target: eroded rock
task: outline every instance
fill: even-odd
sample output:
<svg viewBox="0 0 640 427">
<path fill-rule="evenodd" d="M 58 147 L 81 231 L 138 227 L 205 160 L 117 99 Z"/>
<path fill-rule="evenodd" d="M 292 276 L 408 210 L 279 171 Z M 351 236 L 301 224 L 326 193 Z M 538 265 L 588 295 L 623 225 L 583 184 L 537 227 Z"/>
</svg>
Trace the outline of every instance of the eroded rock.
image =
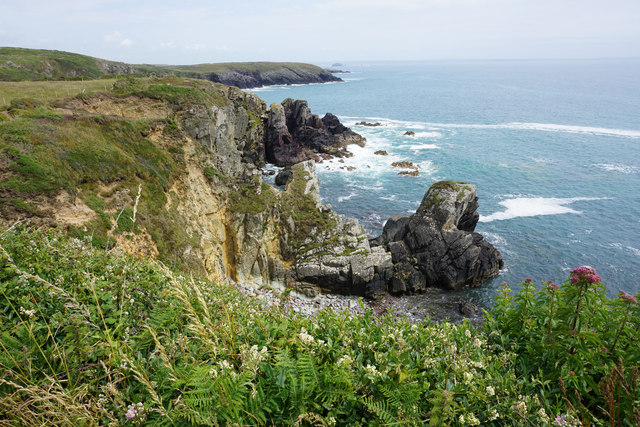
<svg viewBox="0 0 640 427">
<path fill-rule="evenodd" d="M 448 181 L 442 181 L 434 184 L 426 193 L 421 204 L 416 213 L 408 217 L 392 217 L 386 223 L 381 236 L 371 240 L 371 245 L 380 245 L 391 253 L 393 264 L 393 274 L 390 281 L 390 291 L 396 293 L 414 293 L 422 291 L 427 287 L 435 286 L 447 289 L 458 289 L 465 286 L 478 286 L 488 279 L 497 275 L 504 264 L 500 253 L 478 233 L 473 232 L 480 216 L 476 210 L 478 206 L 475 185 Z"/>
</svg>

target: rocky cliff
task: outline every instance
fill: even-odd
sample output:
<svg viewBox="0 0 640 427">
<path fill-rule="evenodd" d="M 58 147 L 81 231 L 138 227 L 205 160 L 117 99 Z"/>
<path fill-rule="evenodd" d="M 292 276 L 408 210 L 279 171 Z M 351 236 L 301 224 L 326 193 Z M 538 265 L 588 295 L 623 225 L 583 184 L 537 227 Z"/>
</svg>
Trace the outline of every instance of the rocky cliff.
<svg viewBox="0 0 640 427">
<path fill-rule="evenodd" d="M 418 292 L 428 286 L 456 287 L 476 284 L 495 273 L 501 263 L 490 257 L 494 252 L 479 235 L 471 233 L 477 219 L 474 186 L 431 189 L 417 213 L 407 220 L 390 220 L 383 237 L 371 242 L 359 222 L 338 215 L 320 201 L 318 180 L 312 160 L 292 166 L 292 177 L 284 192 L 262 182 L 262 171 L 274 116 L 285 110 L 283 127 L 302 139 L 318 134 L 308 129 L 322 130 L 323 139 L 348 131 L 332 115 L 321 119 L 309 113 L 307 103 L 290 101 L 268 108 L 261 99 L 238 89 L 204 81 L 173 78 L 127 79 L 115 86 L 115 92 L 59 100 L 48 106 L 31 100 L 16 101 L 0 117 L 0 216 L 5 225 L 23 219 L 64 228 L 73 235 L 112 250 L 122 250 L 158 259 L 184 269 L 200 271 L 215 279 L 258 284 L 268 283 L 291 287 L 310 296 L 322 290 L 376 298 L 388 290 L 396 292 Z M 435 248 L 445 250 L 437 259 L 430 257 Z M 397 257 L 399 245 L 405 246 L 406 257 Z M 390 226 L 401 223 L 398 231 L 392 233 Z M 303 124 L 298 133 L 290 123 Z"/>
</svg>

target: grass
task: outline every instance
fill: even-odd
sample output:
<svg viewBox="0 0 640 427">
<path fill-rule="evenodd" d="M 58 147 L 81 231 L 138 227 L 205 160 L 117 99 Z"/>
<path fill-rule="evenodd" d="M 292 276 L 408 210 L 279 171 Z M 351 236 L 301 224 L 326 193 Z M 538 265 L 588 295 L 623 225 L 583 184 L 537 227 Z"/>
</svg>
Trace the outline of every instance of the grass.
<svg viewBox="0 0 640 427">
<path fill-rule="evenodd" d="M 276 304 L 265 305 L 244 295 L 235 287 L 217 284 L 195 276 L 183 276 L 159 264 L 94 248 L 87 241 L 70 238 L 59 231 L 17 226 L 0 231 L 0 417 L 7 423 L 26 425 L 296 425 L 482 425 L 493 426 L 564 425 L 636 425 L 640 420 L 637 404 L 638 388 L 637 304 L 632 296 L 608 301 L 602 292 L 584 291 L 569 280 L 561 288 L 534 290 L 527 280 L 518 296 L 501 295 L 498 306 L 481 328 L 426 320 L 415 325 L 388 315 L 377 318 L 370 311 L 360 317 L 326 310 L 308 318 Z M 584 303 L 576 307 L 575 295 Z M 605 344 L 611 356 L 600 349 Z M 549 363 L 548 356 L 561 362 Z"/>
<path fill-rule="evenodd" d="M 9 107 L 13 101 L 25 98 L 30 98 L 41 102 L 45 102 L 64 97 L 71 97 L 83 94 L 89 95 L 99 92 L 110 91 L 112 86 L 116 79 L 112 78 L 104 79 L 76 81 L 24 81 L 16 82 L 0 81 L 0 110 Z"/>
<path fill-rule="evenodd" d="M 7 47 L 0 47 L 0 81 L 49 80 L 60 80 L 103 79 L 108 75 L 101 66 L 101 63 L 112 64 L 129 65 L 68 52 Z M 206 78 L 206 74 L 222 74 L 236 71 L 261 73 L 280 70 L 286 68 L 316 74 L 325 72 L 323 68 L 310 64 L 290 62 L 235 62 L 231 63 L 214 63 L 190 65 L 163 65 L 135 64 L 130 66 L 140 73 L 149 74 L 172 74 L 183 77 Z M 69 87 L 59 87 L 59 91 L 67 90 Z"/>
</svg>

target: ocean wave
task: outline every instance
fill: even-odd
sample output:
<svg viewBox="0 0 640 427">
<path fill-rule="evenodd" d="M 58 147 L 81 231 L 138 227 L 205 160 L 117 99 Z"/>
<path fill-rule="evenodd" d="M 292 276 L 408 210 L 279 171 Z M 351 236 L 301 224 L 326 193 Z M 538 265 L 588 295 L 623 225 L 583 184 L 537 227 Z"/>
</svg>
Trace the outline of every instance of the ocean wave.
<svg viewBox="0 0 640 427">
<path fill-rule="evenodd" d="M 407 147 L 407 148 L 411 150 L 416 151 L 428 149 L 437 149 L 441 148 L 438 145 L 434 144 L 413 144 Z"/>
<path fill-rule="evenodd" d="M 498 203 L 506 208 L 506 210 L 496 212 L 487 216 L 481 216 L 479 221 L 484 222 L 490 222 L 496 220 L 505 220 L 520 217 L 526 217 L 550 215 L 565 214 L 571 213 L 576 214 L 583 213 L 568 206 L 575 202 L 579 201 L 602 200 L 602 198 L 588 198 L 584 197 L 570 198 L 554 198 L 532 197 L 521 197 L 501 201 Z"/>
<path fill-rule="evenodd" d="M 417 138 L 440 138 L 442 137 L 442 133 L 434 131 L 426 131 L 422 132 L 414 132 L 416 133 L 410 137 Z"/>
<path fill-rule="evenodd" d="M 625 174 L 634 174 L 638 172 L 638 167 L 621 164 L 592 164 L 592 166 L 599 168 L 606 171 L 619 172 Z"/>
<path fill-rule="evenodd" d="M 523 130 L 594 135 L 622 137 L 636 139 L 640 139 L 640 130 L 609 128 L 593 126 L 568 125 L 548 123 L 524 122 L 512 122 L 497 124 L 440 123 L 394 120 L 394 119 L 378 117 L 353 117 L 345 116 L 344 120 L 353 120 L 354 125 L 359 120 L 379 121 L 383 126 L 398 127 L 404 127 L 436 131 L 444 129 L 490 129 Z"/>
<path fill-rule="evenodd" d="M 342 196 L 338 197 L 338 202 L 343 202 L 351 199 L 357 195 L 357 194 L 353 192 L 346 196 Z"/>
</svg>

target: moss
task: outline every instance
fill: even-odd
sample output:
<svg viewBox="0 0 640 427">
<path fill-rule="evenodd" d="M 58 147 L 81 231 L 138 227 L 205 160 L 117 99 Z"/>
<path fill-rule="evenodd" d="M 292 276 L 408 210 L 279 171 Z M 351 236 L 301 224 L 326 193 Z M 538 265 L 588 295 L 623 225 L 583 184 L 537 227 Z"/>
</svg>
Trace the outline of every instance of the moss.
<svg viewBox="0 0 640 427">
<path fill-rule="evenodd" d="M 432 184 L 430 188 L 434 190 L 445 190 L 454 191 L 458 189 L 458 184 L 467 184 L 465 183 L 466 182 L 445 180 L 446 181 L 439 181 Z"/>
<path fill-rule="evenodd" d="M 274 206 L 276 202 L 276 196 L 273 189 L 267 183 L 250 183 L 248 184 L 237 184 L 236 189 L 229 196 L 229 208 L 233 213 L 248 214 L 259 214 Z"/>
</svg>

